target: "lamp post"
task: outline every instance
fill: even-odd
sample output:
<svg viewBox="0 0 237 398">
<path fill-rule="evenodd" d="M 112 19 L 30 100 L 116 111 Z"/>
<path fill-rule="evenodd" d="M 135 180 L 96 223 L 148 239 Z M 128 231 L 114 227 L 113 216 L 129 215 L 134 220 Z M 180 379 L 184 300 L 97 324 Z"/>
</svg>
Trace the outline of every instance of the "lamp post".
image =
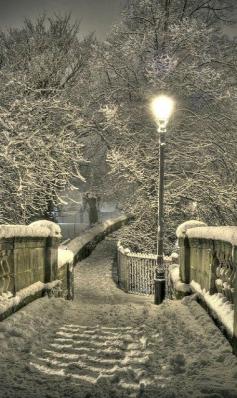
<svg viewBox="0 0 237 398">
<path fill-rule="evenodd" d="M 155 270 L 154 287 L 154 304 L 161 304 L 165 296 L 165 270 L 163 258 L 164 225 L 164 152 L 165 146 L 164 135 L 166 132 L 166 128 L 174 107 L 174 103 L 172 99 L 164 95 L 160 95 L 153 100 L 151 105 L 153 114 L 157 125 L 157 130 L 159 134 L 159 172 L 158 195 L 158 218 L 157 241 L 157 265 Z"/>
</svg>

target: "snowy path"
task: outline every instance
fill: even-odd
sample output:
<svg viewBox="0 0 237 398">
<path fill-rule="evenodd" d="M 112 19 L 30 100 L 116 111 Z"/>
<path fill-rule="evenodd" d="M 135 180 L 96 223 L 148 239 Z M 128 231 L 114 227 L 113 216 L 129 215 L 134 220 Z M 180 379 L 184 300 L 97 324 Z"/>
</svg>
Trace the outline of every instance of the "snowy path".
<svg viewBox="0 0 237 398">
<path fill-rule="evenodd" d="M 167 302 L 158 307 L 154 306 L 151 298 L 129 295 L 118 289 L 112 279 L 112 261 L 114 254 L 114 243 L 105 239 L 90 256 L 75 268 L 75 278 L 76 296 L 74 302 L 67 302 L 61 299 L 53 299 L 43 298 L 32 303 L 0 324 L 1 353 L 0 370 L 0 398 L 45 398 L 127 398 L 132 397 L 159 398 L 198 397 L 221 398 L 237 398 L 237 359 L 231 354 L 231 347 L 211 321 L 203 309 L 195 302 L 190 301 L 185 305 L 179 301 Z"/>
</svg>

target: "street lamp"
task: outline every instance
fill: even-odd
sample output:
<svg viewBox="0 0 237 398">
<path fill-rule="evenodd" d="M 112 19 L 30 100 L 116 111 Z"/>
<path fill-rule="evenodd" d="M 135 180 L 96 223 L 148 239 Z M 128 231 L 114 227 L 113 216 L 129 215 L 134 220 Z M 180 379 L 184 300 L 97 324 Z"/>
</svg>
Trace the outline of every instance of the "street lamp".
<svg viewBox="0 0 237 398">
<path fill-rule="evenodd" d="M 161 304 L 165 296 L 165 271 L 163 259 L 163 251 L 164 229 L 164 147 L 165 149 L 164 135 L 166 132 L 166 127 L 174 108 L 174 101 L 170 97 L 163 95 L 154 98 L 151 104 L 151 108 L 157 125 L 157 130 L 159 134 L 159 173 L 158 196 L 158 220 L 157 243 L 157 266 L 155 270 L 154 287 L 154 304 Z"/>
</svg>

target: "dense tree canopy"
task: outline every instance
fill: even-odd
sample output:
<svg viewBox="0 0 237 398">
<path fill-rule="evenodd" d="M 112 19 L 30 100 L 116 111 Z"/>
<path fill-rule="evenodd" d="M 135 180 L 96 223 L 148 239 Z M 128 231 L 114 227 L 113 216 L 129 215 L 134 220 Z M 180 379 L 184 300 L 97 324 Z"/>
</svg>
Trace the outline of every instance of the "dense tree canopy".
<svg viewBox="0 0 237 398">
<path fill-rule="evenodd" d="M 79 137 L 84 131 L 83 113 L 77 104 L 73 104 L 69 96 L 70 88 L 85 72 L 90 54 L 93 40 L 91 36 L 80 41 L 78 36 L 79 32 L 78 26 L 71 23 L 70 18 L 66 16 L 49 19 L 41 17 L 35 22 L 27 20 L 22 28 L 14 29 L 0 35 L 0 85 L 1 89 L 0 110 L 0 139 L 1 145 L 0 164 L 1 186 L 0 194 L 1 202 L 1 222 L 7 222 L 24 223 L 33 218 L 46 215 L 53 207 L 61 202 L 60 191 L 67 187 L 72 187 L 71 180 L 77 178 L 82 179 L 80 172 L 80 165 L 82 161 L 82 144 Z"/>
<path fill-rule="evenodd" d="M 222 34 L 223 19 L 228 20 L 234 1 L 204 1 L 182 0 L 174 1 L 132 0 L 124 13 L 120 24 L 114 27 L 112 34 L 104 43 L 100 51 L 94 71 L 97 82 L 97 94 L 101 101 L 97 116 L 103 126 L 103 133 L 109 144 L 107 159 L 111 167 L 113 182 L 112 186 L 126 210 L 131 211 L 136 215 L 136 222 L 122 233 L 125 241 L 135 250 L 154 251 L 156 246 L 158 158 L 158 137 L 149 106 L 152 96 L 161 93 L 169 94 L 176 100 L 176 111 L 170 123 L 166 139 L 166 157 L 165 202 L 167 249 L 175 238 L 174 233 L 177 225 L 187 219 L 197 217 L 211 224 L 233 224 L 237 223 L 236 202 L 236 146 L 237 142 L 236 97 L 236 40 L 231 40 Z"/>
<path fill-rule="evenodd" d="M 80 177 L 81 164 L 85 162 L 81 173 L 87 178 L 86 189 L 100 197 L 104 195 L 114 199 L 127 211 L 134 213 L 136 221 L 121 232 L 123 241 L 134 250 L 156 251 L 158 159 L 158 138 L 157 127 L 150 112 L 150 102 L 154 95 L 165 93 L 173 97 L 176 103 L 175 112 L 169 124 L 166 138 L 165 206 L 166 228 L 166 250 L 169 251 L 174 241 L 176 226 L 187 219 L 196 217 L 210 224 L 237 224 L 236 205 L 237 184 L 236 165 L 237 124 L 236 115 L 236 40 L 223 35 L 222 27 L 230 22 L 235 1 L 229 0 L 129 0 L 120 22 L 101 45 L 91 35 L 80 41 L 79 25 L 72 24 L 69 17 L 40 18 L 35 22 L 26 20 L 24 27 L 0 34 L 0 84 L 1 88 L 0 113 L 1 144 L 0 171 L 2 180 L 1 197 L 1 217 L 3 222 L 25 222 L 38 214 L 46 213 L 50 205 L 60 203 L 60 191 L 69 185 L 75 176 Z"/>
</svg>

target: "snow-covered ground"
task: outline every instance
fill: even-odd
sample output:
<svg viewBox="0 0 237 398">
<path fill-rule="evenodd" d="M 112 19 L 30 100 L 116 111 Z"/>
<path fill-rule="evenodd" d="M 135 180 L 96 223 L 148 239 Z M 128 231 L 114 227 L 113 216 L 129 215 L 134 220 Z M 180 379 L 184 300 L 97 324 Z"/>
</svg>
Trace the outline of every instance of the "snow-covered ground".
<svg viewBox="0 0 237 398">
<path fill-rule="evenodd" d="M 108 239 L 98 246 L 91 256 L 80 263 L 75 270 L 75 281 L 76 293 L 74 302 L 45 297 L 30 304 L 0 324 L 1 353 L 0 368 L 0 398 L 15 398 L 96 398 L 121 398 L 134 397 L 157 398 L 198 398 L 202 397 L 217 398 L 237 398 L 237 358 L 232 355 L 231 347 L 203 309 L 194 301 L 187 297 L 184 301 L 168 301 L 160 306 L 155 306 L 150 298 L 129 295 L 118 289 L 112 279 L 112 260 L 114 256 L 114 242 Z"/>
</svg>

